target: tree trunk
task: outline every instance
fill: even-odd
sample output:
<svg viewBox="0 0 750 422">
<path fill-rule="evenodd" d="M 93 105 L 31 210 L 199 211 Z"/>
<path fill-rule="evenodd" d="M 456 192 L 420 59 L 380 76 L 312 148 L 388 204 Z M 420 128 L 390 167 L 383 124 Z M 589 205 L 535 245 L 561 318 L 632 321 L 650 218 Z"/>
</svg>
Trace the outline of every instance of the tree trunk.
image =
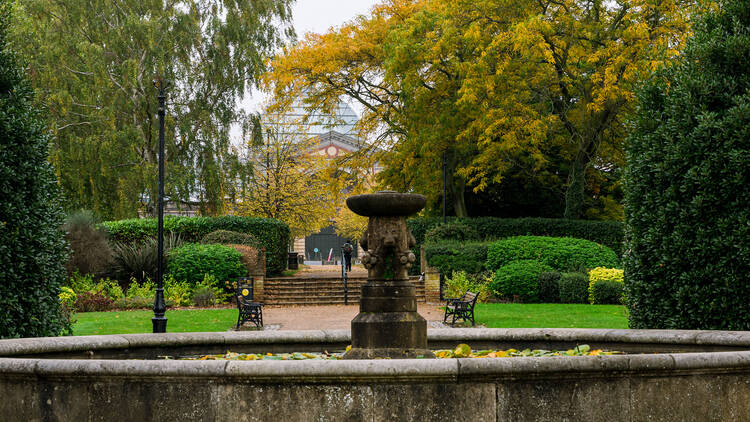
<svg viewBox="0 0 750 422">
<path fill-rule="evenodd" d="M 456 217 L 468 217 L 468 215 L 465 200 L 465 191 L 466 185 L 465 180 L 459 176 L 454 178 L 453 190 L 454 206 L 454 210 Z"/>
</svg>

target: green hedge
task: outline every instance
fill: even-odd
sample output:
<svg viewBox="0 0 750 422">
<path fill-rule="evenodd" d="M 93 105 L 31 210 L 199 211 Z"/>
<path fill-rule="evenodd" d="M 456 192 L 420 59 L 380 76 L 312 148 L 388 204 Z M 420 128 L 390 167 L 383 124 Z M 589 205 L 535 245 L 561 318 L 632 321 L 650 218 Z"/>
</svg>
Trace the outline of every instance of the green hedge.
<svg viewBox="0 0 750 422">
<path fill-rule="evenodd" d="M 545 272 L 540 274 L 538 282 L 539 286 L 539 301 L 542 303 L 560 303 L 560 296 L 559 285 L 562 274 L 559 272 L 554 271 L 552 272 Z"/>
<path fill-rule="evenodd" d="M 257 248 L 261 245 L 254 236 L 250 234 L 226 230 L 218 230 L 208 234 L 201 239 L 201 243 L 208 244 L 233 244 L 253 246 Z"/>
<path fill-rule="evenodd" d="M 488 242 L 472 242 L 468 243 L 450 242 L 442 242 L 440 243 L 429 243 L 425 245 L 425 254 L 427 261 L 431 266 L 439 269 L 441 273 L 446 275 L 451 274 L 455 271 L 464 271 L 470 274 L 478 273 L 485 270 Z"/>
<path fill-rule="evenodd" d="M 750 330 L 750 100 L 750 3 L 745 1 L 726 1 L 715 12 L 696 20 L 694 36 L 681 56 L 681 63 L 666 69 L 652 78 L 638 93 L 639 109 L 634 117 L 633 132 L 627 143 L 628 170 L 624 178 L 627 232 L 627 252 L 624 258 L 626 298 L 631 328 L 726 330 Z"/>
<path fill-rule="evenodd" d="M 588 303 L 589 291 L 588 293 L 589 280 L 587 275 L 582 273 L 572 272 L 574 273 L 563 273 L 559 282 L 559 294 L 561 303 L 580 303 L 578 304 Z"/>
<path fill-rule="evenodd" d="M 450 222 L 432 227 L 425 235 L 424 240 L 425 243 L 432 243 L 444 241 L 452 241 L 465 242 L 476 241 L 480 239 L 479 235 L 476 230 L 460 221 Z"/>
<path fill-rule="evenodd" d="M 447 217 L 447 223 L 458 223 L 468 226 L 478 234 L 480 240 L 494 240 L 507 237 L 526 235 L 541 236 L 570 237 L 589 240 L 607 246 L 615 251 L 619 255 L 622 250 L 623 238 L 623 223 L 612 221 L 598 221 L 540 218 L 520 218 L 512 219 L 491 217 L 463 218 Z M 416 239 L 416 246 L 412 249 L 418 258 L 411 270 L 412 275 L 418 273 L 420 266 L 419 250 L 421 245 L 425 243 L 425 237 L 428 231 L 442 223 L 442 218 L 412 218 L 407 220 L 407 225 Z"/>
<path fill-rule="evenodd" d="M 590 282 L 588 290 L 589 292 L 589 302 L 592 304 L 617 304 L 619 305 L 623 303 L 623 290 L 624 284 L 621 282 L 605 280 L 605 281 Z"/>
<path fill-rule="evenodd" d="M 583 239 L 546 237 L 542 236 L 516 236 L 491 243 L 488 247 L 486 269 L 495 270 L 513 261 L 524 259 L 533 259 L 550 266 L 557 271 L 573 271 L 585 268 L 606 267 L 617 267 L 619 264 L 617 255 L 608 247 Z"/>
<path fill-rule="evenodd" d="M 269 275 L 279 274 L 286 268 L 288 247 L 290 239 L 290 232 L 288 226 L 282 222 L 274 219 L 241 217 L 235 216 L 207 217 L 181 217 L 169 216 L 164 219 L 164 231 L 178 234 L 182 240 L 189 242 L 200 242 L 205 235 L 218 230 L 225 230 L 251 234 L 259 241 L 260 245 L 266 249 L 266 268 Z M 157 218 L 145 218 L 143 219 L 133 219 L 105 222 L 100 225 L 108 232 L 111 240 L 128 242 L 141 241 L 147 238 L 157 236 Z"/>
<path fill-rule="evenodd" d="M 497 270 L 491 286 L 492 291 L 497 295 L 509 299 L 515 299 L 516 297 L 525 303 L 535 303 L 539 301 L 538 292 L 540 274 L 554 270 L 549 266 L 533 260 L 519 260 L 507 264 Z"/>
<path fill-rule="evenodd" d="M 241 261 L 242 255 L 231 247 L 217 244 L 187 244 L 181 247 L 173 249 L 169 252 L 167 259 L 167 275 L 172 276 L 176 280 L 194 284 L 203 280 L 206 274 L 210 274 L 220 281 L 233 281 L 237 278 L 247 276 L 247 270 Z"/>
</svg>

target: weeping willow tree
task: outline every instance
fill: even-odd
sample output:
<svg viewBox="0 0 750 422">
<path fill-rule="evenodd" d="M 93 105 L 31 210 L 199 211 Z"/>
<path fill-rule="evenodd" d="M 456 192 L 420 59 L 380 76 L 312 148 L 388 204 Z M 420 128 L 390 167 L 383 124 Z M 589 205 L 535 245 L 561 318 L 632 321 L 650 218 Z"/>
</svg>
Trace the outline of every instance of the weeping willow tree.
<svg viewBox="0 0 750 422">
<path fill-rule="evenodd" d="M 133 217 L 140 210 L 151 211 L 156 198 L 158 130 L 155 77 L 173 81 L 168 95 L 166 199 L 174 203 L 198 206 L 203 214 L 220 214 L 224 195 L 231 195 L 237 178 L 248 175 L 248 169 L 239 161 L 230 144 L 230 129 L 234 126 L 248 128 L 252 119 L 237 107 L 237 102 L 264 69 L 264 58 L 294 34 L 290 26 L 292 0 L 186 1 L 137 0 L 87 1 L 19 0 L 16 4 L 15 45 L 29 60 L 29 73 L 39 101 L 46 107 L 49 123 L 55 135 L 50 155 L 69 208 L 86 208 L 105 218 Z"/>
</svg>

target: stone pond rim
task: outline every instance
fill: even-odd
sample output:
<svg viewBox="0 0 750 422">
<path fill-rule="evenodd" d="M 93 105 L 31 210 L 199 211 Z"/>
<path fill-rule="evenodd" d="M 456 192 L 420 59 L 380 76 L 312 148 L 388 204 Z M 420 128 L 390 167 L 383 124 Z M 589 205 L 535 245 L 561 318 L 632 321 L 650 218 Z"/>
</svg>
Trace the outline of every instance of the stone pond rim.
<svg viewBox="0 0 750 422">
<path fill-rule="evenodd" d="M 426 203 L 426 199 L 425 195 L 404 193 L 392 191 L 379 191 L 372 194 L 366 194 L 351 196 L 346 201 L 348 208 L 358 215 L 369 217 L 374 216 L 407 216 L 415 214 L 425 207 Z"/>
</svg>

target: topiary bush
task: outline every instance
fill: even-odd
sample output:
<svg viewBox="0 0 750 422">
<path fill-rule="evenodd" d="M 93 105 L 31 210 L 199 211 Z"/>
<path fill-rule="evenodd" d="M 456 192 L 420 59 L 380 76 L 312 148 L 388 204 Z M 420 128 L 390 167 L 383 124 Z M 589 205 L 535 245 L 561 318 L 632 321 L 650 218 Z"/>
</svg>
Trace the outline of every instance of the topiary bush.
<svg viewBox="0 0 750 422">
<path fill-rule="evenodd" d="M 484 242 L 477 242 L 461 243 L 454 241 L 445 241 L 437 243 L 429 243 L 424 246 L 426 259 L 429 265 L 438 269 L 443 274 L 451 274 L 455 271 L 464 271 L 470 274 L 481 272 L 485 270 L 488 243 Z"/>
<path fill-rule="evenodd" d="M 440 224 L 430 229 L 424 236 L 424 242 L 428 243 L 444 241 L 467 242 L 479 240 L 479 236 L 476 230 L 469 226 L 461 222 L 451 222 L 449 223 Z"/>
<path fill-rule="evenodd" d="M 8 47 L 8 30 L 13 2 L 1 2 L 0 8 L 0 266 L 3 275 L 0 284 L 0 338 L 55 336 L 70 332 L 70 321 L 62 314 L 59 294 L 66 277 L 67 246 L 61 229 L 64 219 L 55 173 L 48 161 L 50 139 L 42 117 L 33 104 L 33 91 L 26 80 L 23 68 L 16 56 Z"/>
<path fill-rule="evenodd" d="M 559 281 L 559 287 L 560 303 L 588 303 L 588 290 L 589 280 L 586 274 L 582 273 L 573 272 L 571 273 L 563 273 Z"/>
<path fill-rule="evenodd" d="M 638 108 L 633 121 L 633 131 L 627 143 L 628 169 L 624 177 L 626 222 L 625 291 L 631 328 L 736 330 L 750 330 L 750 192 L 750 58 L 750 3 L 743 1 L 727 1 L 698 21 L 678 64 L 657 73 L 638 92 Z"/>
<path fill-rule="evenodd" d="M 247 276 L 247 270 L 241 261 L 242 255 L 231 247 L 215 244 L 187 244 L 181 247 L 171 250 L 167 258 L 167 274 L 177 280 L 184 281 L 194 284 L 204 279 L 206 274 L 210 274 L 221 281 L 225 281 Z"/>
<path fill-rule="evenodd" d="M 286 268 L 288 246 L 290 242 L 290 234 L 289 227 L 281 221 L 275 219 L 242 217 L 236 216 L 204 217 L 187 217 L 167 216 L 164 220 L 164 230 L 178 235 L 186 242 L 199 242 L 207 235 L 218 230 L 225 230 L 250 234 L 258 240 L 260 246 L 266 249 L 266 269 L 269 274 L 279 274 Z M 107 230 L 111 240 L 123 242 L 143 241 L 148 238 L 154 238 L 157 234 L 157 220 L 153 218 L 142 219 L 138 218 L 100 223 L 102 227 Z"/>
<path fill-rule="evenodd" d="M 538 282 L 539 286 L 538 289 L 539 293 L 538 294 L 540 303 L 559 303 L 560 299 L 559 282 L 561 277 L 561 273 L 555 271 L 551 272 L 545 272 L 540 274 Z"/>
<path fill-rule="evenodd" d="M 619 265 L 617 256 L 611 248 L 583 239 L 546 237 L 540 236 L 516 236 L 492 243 L 488 246 L 486 267 L 490 270 L 497 269 L 513 261 L 524 259 L 532 259 L 548 265 L 557 271 L 573 271 L 601 266 L 614 267 Z"/>
<path fill-rule="evenodd" d="M 525 303 L 536 303 L 539 301 L 538 292 L 538 281 L 541 273 L 554 271 L 551 267 L 534 260 L 518 260 L 507 264 L 497 270 L 491 286 L 492 291 L 497 295 L 512 300 L 519 300 Z"/>
<path fill-rule="evenodd" d="M 623 291 L 624 283 L 615 281 L 606 280 L 593 283 L 591 281 L 588 289 L 589 295 L 589 302 L 592 304 L 615 304 L 619 305 L 623 303 Z"/>
</svg>

